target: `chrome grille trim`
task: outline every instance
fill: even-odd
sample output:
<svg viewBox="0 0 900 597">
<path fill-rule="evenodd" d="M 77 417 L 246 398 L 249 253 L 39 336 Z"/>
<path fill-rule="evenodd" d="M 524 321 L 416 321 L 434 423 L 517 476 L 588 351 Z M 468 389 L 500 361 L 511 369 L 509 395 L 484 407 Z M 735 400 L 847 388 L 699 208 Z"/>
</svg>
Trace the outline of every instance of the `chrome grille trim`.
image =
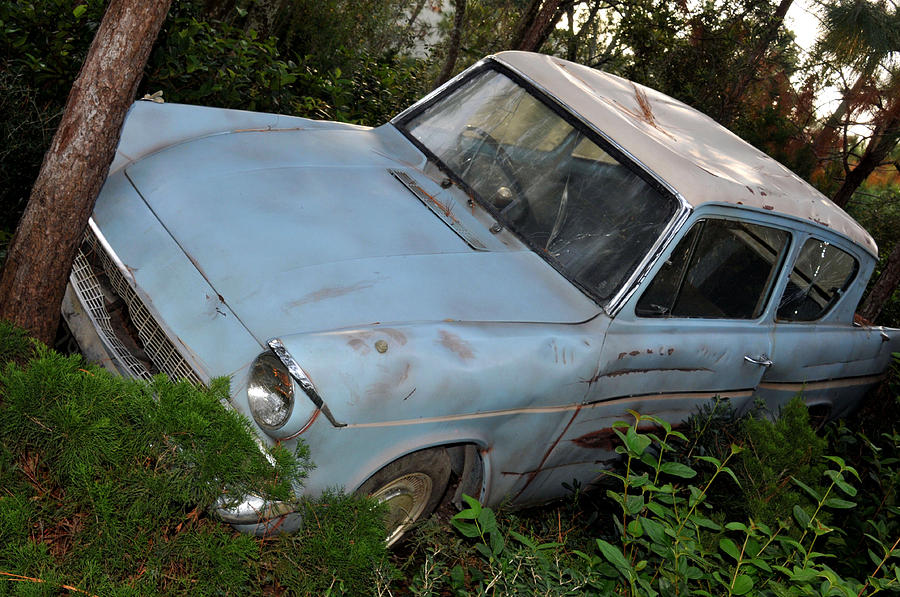
<svg viewBox="0 0 900 597">
<path fill-rule="evenodd" d="M 79 299 L 114 356 L 134 377 L 148 379 L 152 377 L 146 366 L 131 354 L 114 332 L 109 314 L 106 309 L 102 286 L 84 251 L 89 251 L 97 256 L 114 291 L 127 305 L 128 317 L 137 331 L 143 350 L 157 368 L 174 379 L 185 379 L 196 385 L 202 385 L 203 381 L 177 349 L 130 284 L 112 256 L 89 224 L 82 246 L 77 253 L 70 280 Z"/>
<path fill-rule="evenodd" d="M 132 356 L 113 331 L 109 315 L 106 309 L 101 285 L 83 252 L 79 249 L 76 255 L 70 279 L 73 288 L 78 298 L 104 342 L 111 351 L 115 359 L 135 378 L 151 379 L 152 375 L 142 363 Z"/>
</svg>

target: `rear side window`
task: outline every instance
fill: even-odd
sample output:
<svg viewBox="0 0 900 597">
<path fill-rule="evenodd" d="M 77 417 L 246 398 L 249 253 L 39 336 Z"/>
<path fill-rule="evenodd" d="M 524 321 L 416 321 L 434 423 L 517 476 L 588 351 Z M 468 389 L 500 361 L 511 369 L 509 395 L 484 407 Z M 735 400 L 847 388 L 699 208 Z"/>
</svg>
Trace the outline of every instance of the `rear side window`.
<svg viewBox="0 0 900 597">
<path fill-rule="evenodd" d="M 638 302 L 636 314 L 641 317 L 661 317 L 754 319 L 762 314 L 789 241 L 789 235 L 786 231 L 738 221 L 712 219 L 698 221 L 678 244 L 669 259 L 659 271 Z"/>
<path fill-rule="evenodd" d="M 836 304 L 855 277 L 859 267 L 857 260 L 844 251 L 826 242 L 811 237 L 805 242 L 790 274 L 787 285 L 779 303 L 777 318 L 782 321 L 813 321 L 821 318 Z"/>
</svg>

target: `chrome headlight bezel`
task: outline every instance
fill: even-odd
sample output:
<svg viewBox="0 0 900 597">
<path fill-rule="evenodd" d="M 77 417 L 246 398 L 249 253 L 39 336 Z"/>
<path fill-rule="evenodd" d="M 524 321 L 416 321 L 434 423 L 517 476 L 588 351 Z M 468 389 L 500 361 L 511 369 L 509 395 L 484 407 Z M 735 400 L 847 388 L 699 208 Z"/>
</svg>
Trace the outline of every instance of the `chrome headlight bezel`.
<svg viewBox="0 0 900 597">
<path fill-rule="evenodd" d="M 291 418 L 295 400 L 294 382 L 287 368 L 277 356 L 271 352 L 266 352 L 259 355 L 250 366 L 247 388 L 248 405 L 251 415 L 259 427 L 268 432 L 273 432 L 282 428 Z"/>
</svg>

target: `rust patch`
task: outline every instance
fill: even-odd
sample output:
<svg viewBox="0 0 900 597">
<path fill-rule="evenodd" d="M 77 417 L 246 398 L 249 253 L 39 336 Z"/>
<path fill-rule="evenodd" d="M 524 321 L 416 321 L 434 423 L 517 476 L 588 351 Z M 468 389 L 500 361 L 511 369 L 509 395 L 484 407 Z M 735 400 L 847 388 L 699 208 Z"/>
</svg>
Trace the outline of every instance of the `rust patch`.
<svg viewBox="0 0 900 597">
<path fill-rule="evenodd" d="M 595 374 L 590 378 L 586 380 L 581 379 L 580 382 L 588 384 L 588 390 L 584 396 L 587 397 L 591 387 L 596 381 L 598 381 L 601 375 L 602 363 L 598 363 Z"/>
<path fill-rule="evenodd" d="M 373 286 L 375 282 L 374 280 L 361 282 L 348 286 L 343 286 L 327 287 L 310 293 L 302 298 L 292 302 L 287 305 L 288 308 L 295 308 L 306 304 L 315 303 L 324 300 L 336 298 L 357 292 Z"/>
<path fill-rule="evenodd" d="M 667 351 L 667 355 L 672 355 L 675 351 L 675 349 L 673 348 L 669 348 Z"/>
<path fill-rule="evenodd" d="M 401 331 L 396 329 L 390 328 L 381 328 L 380 331 L 387 335 L 396 342 L 401 345 L 405 345 L 407 342 L 407 338 L 405 334 Z"/>
<path fill-rule="evenodd" d="M 369 394 L 375 395 L 390 396 L 397 389 L 408 379 L 411 367 L 411 363 L 407 363 L 404 369 L 396 379 L 383 380 L 370 385 L 367 390 Z M 404 400 L 413 394 L 411 391 Z"/>
<path fill-rule="evenodd" d="M 596 431 L 590 432 L 569 441 L 583 448 L 609 451 L 613 451 L 618 443 L 619 439 L 613 428 L 605 428 Z M 664 430 L 660 425 L 653 423 L 644 423 L 638 425 L 636 429 L 637 433 L 658 433 Z M 684 424 L 672 425 L 673 430 L 682 427 Z"/>
<path fill-rule="evenodd" d="M 617 360 L 620 360 L 624 358 L 627 354 L 626 352 L 622 352 L 618 354 Z"/>
<path fill-rule="evenodd" d="M 768 205 L 763 205 L 763 209 L 767 210 L 771 210 L 770 211 L 775 209 L 774 206 Z"/>
<path fill-rule="evenodd" d="M 653 354 L 653 350 L 651 349 L 647 349 L 646 352 L 646 354 Z"/>
<path fill-rule="evenodd" d="M 612 378 L 630 374 L 658 372 L 691 372 L 710 371 L 710 369 L 704 368 L 642 368 L 640 369 L 623 369 L 605 374 L 598 377 L 598 379 L 603 377 Z"/>
<path fill-rule="evenodd" d="M 371 349 L 365 341 L 360 338 L 351 338 L 347 343 L 350 347 L 364 355 L 369 353 Z"/>
<path fill-rule="evenodd" d="M 398 380 L 398 386 L 401 382 L 402 383 L 408 379 L 409 373 L 411 368 L 411 364 L 407 363 L 405 367 L 403 372 Z"/>
<path fill-rule="evenodd" d="M 474 359 L 474 353 L 470 345 L 457 335 L 441 329 L 439 332 L 440 338 L 440 344 L 452 352 L 458 355 L 461 359 L 466 360 Z"/>
<path fill-rule="evenodd" d="M 609 451 L 614 451 L 618 438 L 612 428 L 606 428 L 585 434 L 577 438 L 570 440 L 580 447 L 588 449 L 597 449 Z"/>
<path fill-rule="evenodd" d="M 636 356 L 640 354 L 640 351 L 638 350 L 634 350 L 628 353 L 631 356 Z"/>
<path fill-rule="evenodd" d="M 746 186 L 746 187 L 750 193 L 755 195 L 755 193 L 751 187 L 750 186 Z"/>
</svg>

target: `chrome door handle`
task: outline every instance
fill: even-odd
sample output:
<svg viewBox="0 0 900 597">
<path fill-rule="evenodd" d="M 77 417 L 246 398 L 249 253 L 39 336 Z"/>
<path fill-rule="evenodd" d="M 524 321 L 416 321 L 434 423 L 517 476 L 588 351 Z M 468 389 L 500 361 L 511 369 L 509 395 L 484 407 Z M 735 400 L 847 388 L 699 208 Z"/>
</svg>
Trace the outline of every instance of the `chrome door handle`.
<svg viewBox="0 0 900 597">
<path fill-rule="evenodd" d="M 744 355 L 744 360 L 750 363 L 758 365 L 765 367 L 771 367 L 774 363 L 766 354 L 762 354 L 756 357 L 752 357 L 749 355 Z"/>
</svg>

